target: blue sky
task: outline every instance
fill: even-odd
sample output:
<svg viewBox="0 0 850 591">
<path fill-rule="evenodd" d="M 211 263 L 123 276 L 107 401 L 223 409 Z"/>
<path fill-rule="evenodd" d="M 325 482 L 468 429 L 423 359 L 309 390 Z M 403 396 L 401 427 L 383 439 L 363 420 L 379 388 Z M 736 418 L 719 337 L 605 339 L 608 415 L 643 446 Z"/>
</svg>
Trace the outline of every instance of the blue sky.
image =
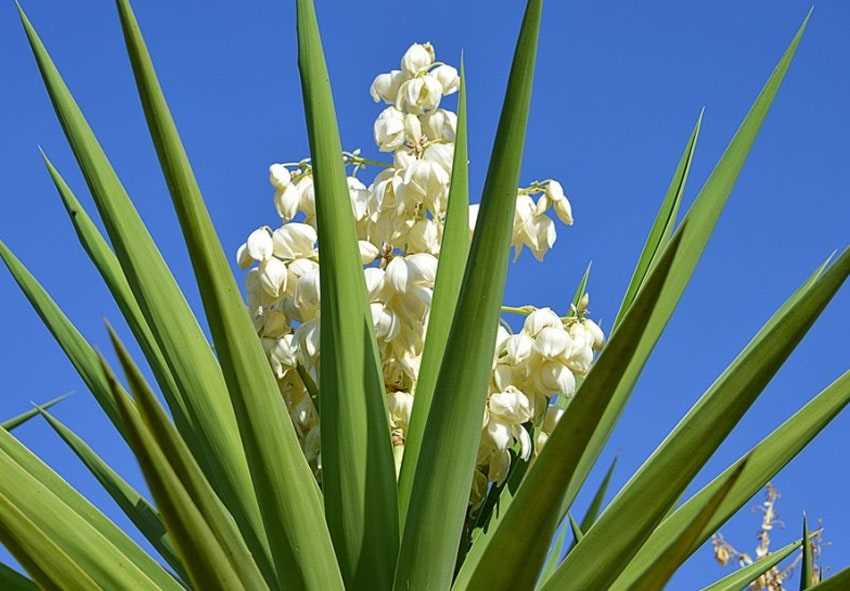
<svg viewBox="0 0 850 591">
<path fill-rule="evenodd" d="M 562 180 L 572 200 L 576 222 L 570 230 L 560 225 L 557 245 L 541 265 L 526 254 L 511 267 L 506 303 L 565 307 L 586 262 L 592 259 L 591 309 L 605 328 L 610 325 L 647 230 L 700 107 L 707 111 L 686 198 L 692 199 L 808 9 L 806 0 L 715 2 L 547 2 L 522 180 L 552 177 Z M 850 4 L 827 0 L 818 5 L 798 55 L 696 274 L 642 378 L 602 461 L 621 457 L 613 485 L 620 486 L 776 308 L 828 254 L 848 244 L 850 168 L 846 167 L 846 136 L 850 128 L 850 83 L 846 75 Z M 300 159 L 307 151 L 296 63 L 293 3 L 186 0 L 182 2 L 138 2 L 137 13 L 223 243 L 232 252 L 253 227 L 276 221 L 265 169 L 271 161 Z M 317 1 L 344 145 L 374 154 L 370 127 L 379 110 L 367 94 L 372 77 L 393 67 L 411 41 L 432 41 L 440 58 L 454 64 L 464 50 L 470 99 L 471 174 L 476 191 L 482 183 L 521 14 L 520 2 L 388 2 L 337 3 Z M 0 112 L 0 166 L 4 199 L 0 235 L 31 268 L 87 336 L 102 349 L 108 348 L 101 318 L 119 320 L 118 312 L 80 248 L 36 152 L 41 144 L 86 203 L 91 203 L 43 90 L 11 2 L 0 11 L 0 74 L 6 82 Z M 187 257 L 138 104 L 113 7 L 109 3 L 30 0 L 24 4 L 194 305 L 201 310 Z M 136 466 L 66 360 L 8 277 L 0 276 L 0 310 L 5 344 L 0 350 L 5 393 L 0 398 L 0 417 L 26 410 L 30 400 L 43 400 L 73 388 L 78 394 L 55 411 L 134 484 L 144 486 Z M 703 484 L 848 367 L 850 290 L 841 292 L 695 483 Z M 850 513 L 845 506 L 849 477 L 839 454 L 847 448 L 850 413 L 845 413 L 776 478 L 784 527 L 773 534 L 778 545 L 797 536 L 803 510 L 826 525 L 824 565 L 833 572 L 850 563 Z M 127 520 L 52 433 L 36 421 L 19 431 L 22 439 L 121 525 Z M 674 579 L 671 589 L 694 589 L 723 573 L 705 548 L 697 553 Z M 760 514 L 747 507 L 721 530 L 736 546 L 752 550 Z"/>
</svg>

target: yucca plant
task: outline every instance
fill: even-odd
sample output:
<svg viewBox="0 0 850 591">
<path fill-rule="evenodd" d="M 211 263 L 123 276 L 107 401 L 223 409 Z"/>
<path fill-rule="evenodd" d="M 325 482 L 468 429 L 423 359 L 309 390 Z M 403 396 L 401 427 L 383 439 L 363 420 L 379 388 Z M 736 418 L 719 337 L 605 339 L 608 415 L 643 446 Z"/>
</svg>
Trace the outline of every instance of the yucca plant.
<svg viewBox="0 0 850 591">
<path fill-rule="evenodd" d="M 375 124 L 376 142 L 395 159 L 382 165 L 342 149 L 313 2 L 297 0 L 299 63 L 311 157 L 269 170 L 283 227 L 254 231 L 237 254 L 248 273 L 248 311 L 212 224 L 129 2 L 117 0 L 120 21 L 145 115 L 193 264 L 211 344 L 34 28 L 21 9 L 21 20 L 58 117 L 106 228 L 104 237 L 55 167 L 43 157 L 84 249 L 104 279 L 147 361 L 167 409 L 113 329 L 108 329 L 125 378 L 123 382 L 7 247 L 0 243 L 4 262 L 140 465 L 154 501 L 134 489 L 44 405 L 0 428 L 0 540 L 30 576 L 0 565 L 2 589 L 123 590 L 509 590 L 661 589 L 681 564 L 850 402 L 850 373 L 845 373 L 697 493 L 679 503 L 685 489 L 781 366 L 850 273 L 850 251 L 828 258 L 781 306 L 606 507 L 603 501 L 613 465 L 580 523 L 570 511 L 700 258 L 805 30 L 805 20 L 687 213 L 676 221 L 701 124 L 697 121 L 645 243 L 607 340 L 588 316 L 586 272 L 564 317 L 547 308 L 502 306 L 510 246 L 528 246 L 541 257 L 555 239 L 547 209 L 571 224 L 570 206 L 560 184 L 550 179 L 520 188 L 520 171 L 542 8 L 542 0 L 529 0 L 521 27 L 481 202 L 470 231 L 464 76 L 436 59 L 430 44 L 413 44 L 400 69 L 378 77 L 371 88 L 375 99 L 391 103 Z M 40 414 L 88 468 L 160 556 L 150 555 L 9 433 L 17 424 Z M 742 589 L 802 546 L 809 555 L 809 532 L 803 538 L 708 586 L 711 590 Z M 345 173 L 374 163 L 383 168 L 369 189 Z M 842 572 L 810 588 L 823 591 L 850 587 L 850 571 Z M 525 315 L 522 331 L 512 335 L 500 320 L 503 314 Z M 438 108 L 441 97 L 459 91 L 457 115 Z"/>
</svg>

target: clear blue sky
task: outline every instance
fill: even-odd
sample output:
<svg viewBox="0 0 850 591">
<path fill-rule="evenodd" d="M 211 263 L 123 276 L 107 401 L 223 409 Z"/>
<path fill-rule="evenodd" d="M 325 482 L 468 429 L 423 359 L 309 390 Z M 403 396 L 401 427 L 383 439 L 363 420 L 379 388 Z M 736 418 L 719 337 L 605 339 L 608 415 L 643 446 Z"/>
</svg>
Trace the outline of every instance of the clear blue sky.
<svg viewBox="0 0 850 591">
<path fill-rule="evenodd" d="M 698 111 L 707 108 L 687 198 L 693 197 L 808 9 L 808 1 L 718 0 L 711 2 L 547 2 L 522 179 L 560 178 L 572 199 L 576 222 L 571 230 L 560 226 L 557 248 L 539 265 L 526 254 L 510 270 L 507 303 L 565 306 L 587 261 L 593 259 L 592 314 L 609 327 L 647 230 Z M 839 0 L 826 0 L 817 5 L 809 31 L 691 285 L 634 394 L 604 460 L 621 455 L 614 484 L 619 487 L 774 310 L 830 252 L 850 241 L 850 172 L 845 139 L 850 128 L 850 83 L 846 74 L 850 45 L 850 4 Z M 137 13 L 223 243 L 232 252 L 253 227 L 276 220 L 265 172 L 269 162 L 306 156 L 306 141 L 297 73 L 293 2 L 137 2 Z M 476 190 L 482 182 L 521 13 L 521 2 L 385 1 L 346 3 L 319 0 L 318 7 L 345 147 L 373 152 L 370 127 L 379 110 L 367 94 L 372 76 L 395 66 L 410 41 L 432 41 L 442 59 L 454 64 L 465 51 L 470 101 L 471 169 Z M 103 349 L 109 348 L 100 319 L 120 316 L 80 248 L 38 156 L 36 144 L 42 145 L 87 204 L 91 203 L 44 92 L 11 1 L 0 12 L 0 75 L 5 82 L 0 109 L 0 164 L 3 198 L 0 235 L 43 281 L 84 333 Z M 187 257 L 142 118 L 112 3 L 30 0 L 23 2 L 196 308 L 200 308 Z M 0 416 L 5 417 L 71 388 L 79 392 L 56 411 L 134 484 L 143 486 L 138 469 L 59 350 L 5 273 L 0 274 L 0 308 L 4 339 L 0 359 L 4 383 Z M 698 479 L 703 484 L 849 366 L 850 289 L 843 290 Z M 850 411 L 840 417 L 774 481 L 783 494 L 778 510 L 787 527 L 774 533 L 777 545 L 798 536 L 802 510 L 826 525 L 824 564 L 834 572 L 850 563 L 850 511 L 846 510 L 850 477 L 845 469 Z M 19 432 L 22 439 L 123 526 L 128 522 L 51 431 L 36 421 Z M 705 548 L 692 557 L 670 588 L 691 590 L 722 574 Z M 721 530 L 740 548 L 752 549 L 759 515 L 746 508 Z"/>
</svg>

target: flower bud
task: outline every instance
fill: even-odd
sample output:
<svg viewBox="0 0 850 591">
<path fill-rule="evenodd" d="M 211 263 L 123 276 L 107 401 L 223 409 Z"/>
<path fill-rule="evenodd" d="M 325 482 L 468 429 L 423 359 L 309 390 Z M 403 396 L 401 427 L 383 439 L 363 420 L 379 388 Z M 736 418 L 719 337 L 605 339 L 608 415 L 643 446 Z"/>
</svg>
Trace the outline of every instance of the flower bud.
<svg viewBox="0 0 850 591">
<path fill-rule="evenodd" d="M 313 256 L 315 249 L 315 243 L 317 239 L 317 234 L 315 229 L 311 226 L 304 223 L 292 222 L 286 224 L 274 231 L 273 236 L 273 247 L 275 256 L 285 259 L 293 259 Z"/>
<path fill-rule="evenodd" d="M 288 272 L 285 263 L 279 259 L 272 257 L 262 262 L 259 267 L 261 284 L 266 293 L 272 297 L 277 298 L 281 296 L 286 288 Z"/>
<path fill-rule="evenodd" d="M 300 192 L 295 184 L 290 183 L 284 188 L 275 191 L 274 200 L 275 207 L 282 220 L 289 221 L 297 215 L 298 209 L 300 204 L 301 196 Z"/>
<path fill-rule="evenodd" d="M 240 268 L 245 269 L 249 268 L 253 263 L 253 259 L 248 252 L 247 244 L 243 243 L 237 251 L 236 257 L 237 263 Z"/>
<path fill-rule="evenodd" d="M 421 116 L 424 130 L 427 136 L 431 139 L 452 142 L 455 140 L 457 121 L 457 117 L 455 113 L 444 109 L 437 109 Z"/>
<path fill-rule="evenodd" d="M 533 338 L 537 336 L 543 328 L 548 327 L 560 328 L 564 326 L 559 316 L 550 308 L 544 307 L 535 310 L 530 314 L 525 319 L 522 331 L 528 336 Z"/>
</svg>

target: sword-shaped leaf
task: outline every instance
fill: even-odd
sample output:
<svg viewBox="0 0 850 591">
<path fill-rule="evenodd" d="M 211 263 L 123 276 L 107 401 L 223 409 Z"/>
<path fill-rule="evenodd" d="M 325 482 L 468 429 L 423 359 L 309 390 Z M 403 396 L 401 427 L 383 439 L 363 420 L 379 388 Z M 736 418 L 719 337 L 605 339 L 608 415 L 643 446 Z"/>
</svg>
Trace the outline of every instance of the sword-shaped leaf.
<svg viewBox="0 0 850 591">
<path fill-rule="evenodd" d="M 125 40 L 150 131 L 191 258 L 216 349 L 238 424 L 268 540 L 246 536 L 246 541 L 270 582 L 270 568 L 263 563 L 269 554 L 279 575 L 290 580 L 289 584 L 333 588 L 338 580 L 330 538 L 324 523 L 321 498 L 301 449 L 292 423 L 281 400 L 277 384 L 245 307 L 209 214 L 158 80 L 145 43 L 129 1 L 119 0 L 118 4 Z"/>
<path fill-rule="evenodd" d="M 104 589 L 133 589 L 157 591 L 180 591 L 184 588 L 158 563 L 59 476 L 6 431 L 0 430 L 0 494 L 50 539 Z"/>
<path fill-rule="evenodd" d="M 106 589 L 91 579 L 82 566 L 75 562 L 43 531 L 39 528 L 5 496 L 0 492 L 0 541 L 21 563 L 42 589 L 49 591 L 97 591 Z M 17 581 L 18 588 L 28 588 Z"/>
<path fill-rule="evenodd" d="M 809 538 L 807 519 L 804 513 L 803 520 L 803 533 L 802 537 L 803 543 L 803 548 L 801 565 L 800 570 L 800 591 L 806 591 L 816 583 L 813 579 L 814 569 L 814 550 L 812 541 Z"/>
<path fill-rule="evenodd" d="M 0 588 L 9 591 L 38 591 L 38 588 L 34 582 L 25 576 L 19 573 L 7 565 L 0 563 Z"/>
<path fill-rule="evenodd" d="M 128 439 L 149 487 L 166 521 L 168 529 L 194 588 L 216 591 L 247 591 L 255 589 L 248 584 L 256 584 L 258 590 L 269 589 L 260 578 L 244 579 L 240 576 L 249 567 L 243 563 L 243 572 L 237 572 L 238 561 L 221 545 L 221 540 L 213 531 L 213 527 L 197 506 L 160 443 L 150 428 L 123 398 L 116 395 L 119 409 L 127 427 Z M 114 392 L 118 391 L 116 378 L 104 367 L 104 372 Z M 135 376 L 130 376 L 131 389 L 135 395 L 146 395 L 133 380 Z"/>
<path fill-rule="evenodd" d="M 38 407 L 25 412 L 10 418 L 0 423 L 0 427 L 8 431 L 11 431 L 30 420 L 30 419 L 39 414 L 39 409 L 47 409 L 67 398 L 71 394 L 63 394 L 38 406 Z"/>
<path fill-rule="evenodd" d="M 34 410 L 40 412 L 46 421 L 79 458 L 137 528 L 168 563 L 183 577 L 182 565 L 167 534 L 166 528 L 157 510 L 138 492 L 105 462 L 85 441 L 55 417 L 48 412 L 43 404 Z"/>
<path fill-rule="evenodd" d="M 747 458 L 746 467 L 736 486 L 727 497 L 720 508 L 703 530 L 702 535 L 690 548 L 691 554 L 771 479 L 825 427 L 850 401 L 850 370 L 816 396 L 799 411 L 762 440 L 748 452 L 678 508 L 659 525 L 613 585 L 611 591 L 624 591 L 649 567 L 664 550 L 670 540 L 678 536 L 712 496 L 722 481 Z"/>
<path fill-rule="evenodd" d="M 655 591 L 664 589 L 671 577 L 690 554 L 689 549 L 700 536 L 705 526 L 712 518 L 741 475 L 746 465 L 746 460 L 730 473 L 695 517 L 679 534 L 646 572 L 635 582 L 629 591 Z"/>
<path fill-rule="evenodd" d="M 798 540 L 757 560 L 748 566 L 740 568 L 731 574 L 701 589 L 701 591 L 741 591 L 763 574 L 784 560 L 796 551 L 800 547 L 802 540 Z"/>
<path fill-rule="evenodd" d="M 499 319 L 507 271 L 510 241 L 531 93 L 542 7 L 542 0 L 529 0 L 517 43 L 505 98 L 482 196 L 481 204 L 459 297 L 438 377 L 415 471 L 395 580 L 395 590 L 445 589 L 450 586 L 467 506 Z"/>
<path fill-rule="evenodd" d="M 821 273 L 820 269 L 784 303 L 725 371 L 715 381 L 624 487 L 580 543 L 570 553 L 543 590 L 583 590 L 608 588 L 660 523 L 682 492 L 770 381 L 850 273 L 850 250 L 846 250 L 833 265 Z M 666 543 L 678 538 L 665 538 Z"/>
<path fill-rule="evenodd" d="M 111 248 L 60 173 L 42 150 L 44 162 L 71 221 L 81 244 L 102 277 L 143 351 L 151 367 L 181 432 L 189 441 L 193 441 L 193 432 L 189 422 L 189 413 L 166 361 L 139 306 L 118 260 Z M 200 443 L 192 447 L 200 454 L 203 448 Z"/>
<path fill-rule="evenodd" d="M 190 417 L 189 422 L 197 427 L 204 448 L 198 457 L 217 492 L 230 509 L 243 531 L 251 531 L 257 539 L 264 539 L 265 533 L 234 414 L 220 367 L 199 325 L 175 280 L 98 141 L 29 20 L 19 6 L 20 17 L 54 108 L 96 204 L 121 267 L 185 401 Z"/>
<path fill-rule="evenodd" d="M 106 383 L 99 369 L 96 352 L 41 285 L 22 263 L 2 241 L 0 241 L 0 256 L 23 293 L 62 349 L 104 412 L 123 437 L 123 430 L 117 410 Z"/>
<path fill-rule="evenodd" d="M 321 364 L 319 380 L 321 411 L 322 480 L 326 515 L 343 579 L 349 588 L 391 589 L 399 541 L 399 522 L 396 475 L 388 428 L 383 379 L 366 292 L 349 192 L 346 180 L 336 116 L 313 0 L 297 0 L 298 58 L 315 189 L 320 268 L 321 300 L 320 344 Z"/>
<path fill-rule="evenodd" d="M 850 588 L 850 568 L 846 568 L 835 575 L 810 588 L 810 591 L 846 591 L 846 589 Z"/>
<path fill-rule="evenodd" d="M 413 407 L 409 426 L 405 440 L 404 457 L 399 478 L 399 508 L 402 530 L 411 495 L 413 480 L 437 380 L 459 295 L 469 248 L 469 197 L 467 119 L 465 72 L 461 58 L 460 82 L 455 142 L 446 218 L 424 348 L 416 385 Z"/>
</svg>

